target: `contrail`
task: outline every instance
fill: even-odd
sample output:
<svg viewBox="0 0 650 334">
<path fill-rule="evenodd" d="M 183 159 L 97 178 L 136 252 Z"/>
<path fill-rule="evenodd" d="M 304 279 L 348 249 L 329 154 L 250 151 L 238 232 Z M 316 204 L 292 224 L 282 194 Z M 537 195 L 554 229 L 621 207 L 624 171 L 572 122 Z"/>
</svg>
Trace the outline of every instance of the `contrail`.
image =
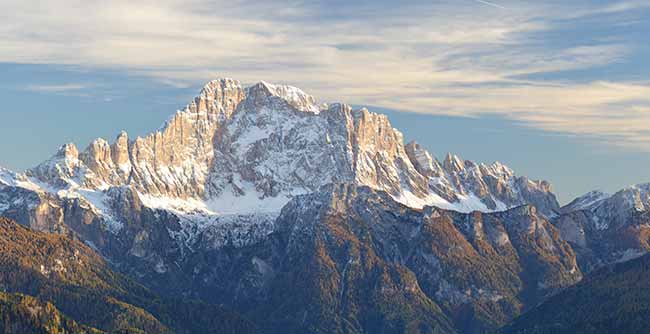
<svg viewBox="0 0 650 334">
<path fill-rule="evenodd" d="M 506 9 L 506 8 L 498 4 L 483 0 L 474 0 L 474 1 L 487 5 L 498 8 L 502 9 Z"/>
</svg>

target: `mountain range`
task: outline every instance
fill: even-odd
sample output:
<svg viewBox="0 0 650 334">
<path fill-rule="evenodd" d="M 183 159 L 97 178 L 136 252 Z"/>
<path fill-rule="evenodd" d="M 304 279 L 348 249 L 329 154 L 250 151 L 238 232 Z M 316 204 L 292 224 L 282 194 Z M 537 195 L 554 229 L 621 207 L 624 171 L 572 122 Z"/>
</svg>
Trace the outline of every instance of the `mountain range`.
<svg viewBox="0 0 650 334">
<path fill-rule="evenodd" d="M 493 331 L 582 280 L 586 274 L 644 255 L 650 248 L 650 184 L 633 186 L 611 195 L 592 191 L 561 208 L 548 181 L 531 180 L 498 162 L 487 164 L 464 160 L 452 153 L 439 160 L 416 142 L 404 143 L 403 135 L 392 127 L 386 116 L 340 103 L 321 103 L 298 88 L 261 82 L 245 88 L 234 79 L 217 79 L 206 84 L 197 97 L 151 134 L 133 139 L 123 131 L 111 142 L 98 138 L 81 151 L 73 144 L 64 144 L 50 159 L 21 173 L 0 168 L 0 215 L 32 229 L 31 233 L 7 220 L 4 235 L 37 233 L 51 249 L 66 250 L 58 238 L 67 238 L 89 257 L 84 262 L 112 277 L 124 277 L 100 284 L 123 293 L 113 301 L 140 314 L 123 316 L 123 324 L 113 324 L 70 308 L 78 299 L 45 291 L 58 290 L 59 268 L 73 268 L 74 255 L 53 263 L 51 256 L 27 255 L 35 269 L 28 274 L 48 283 L 36 290 L 7 284 L 8 277 L 0 280 L 4 287 L 3 305 L 37 305 L 66 326 L 106 331 L 130 327 L 147 332 L 188 332 L 187 319 L 173 319 L 165 300 L 181 300 L 188 305 L 181 316 L 200 306 L 206 316 L 224 320 L 222 333 L 233 328 L 272 333 L 480 333 Z M 28 243 L 8 238 L 6 249 L 29 247 Z M 83 273 L 90 268 L 75 267 L 68 272 Z M 154 306 L 147 299 L 163 300 Z"/>
</svg>

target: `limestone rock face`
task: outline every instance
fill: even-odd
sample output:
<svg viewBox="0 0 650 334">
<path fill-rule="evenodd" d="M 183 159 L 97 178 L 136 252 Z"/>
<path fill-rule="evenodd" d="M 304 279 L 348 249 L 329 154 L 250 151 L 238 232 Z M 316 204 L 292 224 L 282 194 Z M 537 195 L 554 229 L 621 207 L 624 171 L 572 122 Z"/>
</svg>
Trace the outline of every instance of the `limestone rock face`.
<svg viewBox="0 0 650 334">
<path fill-rule="evenodd" d="M 222 79 L 209 82 L 195 99 L 182 111 L 177 112 L 160 130 L 146 136 L 130 141 L 126 132 L 120 133 L 111 145 L 103 139 L 94 140 L 80 155 L 73 145 L 65 145 L 56 156 L 45 164 L 27 172 L 47 183 L 57 179 L 69 184 L 74 181 L 89 189 L 106 189 L 111 186 L 133 185 L 141 192 L 156 196 L 187 197 L 201 197 L 204 193 L 205 178 L 211 165 L 214 152 L 213 141 L 216 130 L 221 124 L 228 120 L 244 97 L 244 89 L 236 80 Z"/>
<path fill-rule="evenodd" d="M 143 138 L 137 137 L 130 147 L 130 183 L 143 193 L 175 197 L 201 197 L 204 193 L 205 179 L 214 155 L 213 139 L 216 129 L 231 116 L 239 102 L 243 99 L 244 91 L 239 82 L 228 79 L 210 81 L 200 93 L 185 109 L 174 116 L 158 131 Z M 121 165 L 126 170 L 129 164 L 125 162 Z"/>
<path fill-rule="evenodd" d="M 326 109 L 316 112 L 313 104 L 296 106 L 270 93 L 279 89 L 266 90 L 266 84 L 255 86 L 248 91 L 253 98 L 245 100 L 231 121 L 217 133 L 216 140 L 219 144 L 216 151 L 215 162 L 210 180 L 211 192 L 218 198 L 223 192 L 241 196 L 251 193 L 262 198 L 283 197 L 314 191 L 326 184 L 337 181 L 343 181 L 369 185 L 377 189 L 385 190 L 398 197 L 405 191 L 414 191 L 423 197 L 427 194 L 426 179 L 415 170 L 405 152 L 401 133 L 393 129 L 385 116 L 371 113 L 364 109 L 354 111 L 347 105 L 335 104 Z M 312 101 L 314 98 L 302 98 L 297 101 Z"/>
<path fill-rule="evenodd" d="M 423 176 L 432 177 L 441 177 L 444 173 L 443 168 L 438 160 L 433 157 L 428 151 L 415 141 L 410 141 L 405 147 L 406 151 L 414 166 Z"/>
<path fill-rule="evenodd" d="M 130 164 L 129 149 L 129 143 L 128 134 L 123 130 L 117 137 L 114 143 L 112 144 L 111 149 L 112 153 L 111 157 L 114 163 L 118 165 Z"/>
<path fill-rule="evenodd" d="M 474 197 L 485 205 L 485 209 L 480 211 L 500 211 L 523 204 L 534 204 L 542 214 L 548 217 L 553 217 L 557 215 L 560 208 L 549 183 L 545 181 L 533 181 L 524 176 L 520 178 L 508 167 L 496 161 L 490 165 L 464 160 L 455 155 L 448 154 L 441 163 L 415 141 L 406 145 L 407 154 L 415 167 L 420 174 L 428 177 L 429 185 L 433 192 L 451 203 L 456 202 L 468 197 Z"/>
</svg>

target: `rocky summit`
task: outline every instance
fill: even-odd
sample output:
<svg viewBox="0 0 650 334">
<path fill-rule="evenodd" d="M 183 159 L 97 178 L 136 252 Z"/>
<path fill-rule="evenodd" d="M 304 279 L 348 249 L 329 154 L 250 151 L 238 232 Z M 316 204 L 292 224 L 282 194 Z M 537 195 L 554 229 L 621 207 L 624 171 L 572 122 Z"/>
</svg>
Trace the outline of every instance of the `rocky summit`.
<svg viewBox="0 0 650 334">
<path fill-rule="evenodd" d="M 559 209 L 549 183 L 516 176 L 512 170 L 498 162 L 489 165 L 470 162 L 450 154 L 441 162 L 415 142 L 404 145 L 402 134 L 392 127 L 387 117 L 364 109 L 354 110 L 346 104 L 318 104 L 315 98 L 294 87 L 270 84 L 262 82 L 246 88 L 233 79 L 219 79 L 208 83 L 193 101 L 174 115 L 155 133 L 132 139 L 123 131 L 112 143 L 98 138 L 81 152 L 74 144 L 66 144 L 51 158 L 24 173 L 0 172 L 0 182 L 5 192 L 20 189 L 60 199 L 77 199 L 85 203 L 103 218 L 108 228 L 117 232 L 124 222 L 116 218 L 109 204 L 114 188 L 131 188 L 136 192 L 145 206 L 180 213 L 188 217 L 197 212 L 214 218 L 235 214 L 277 213 L 295 195 L 312 192 L 331 182 L 348 182 L 388 192 L 398 201 L 412 207 L 431 205 L 463 212 L 503 210 L 523 204 L 534 204 L 547 217 L 555 215 Z M 5 199 L 0 209 L 7 210 L 11 203 Z"/>
<path fill-rule="evenodd" d="M 248 87 L 233 79 L 217 79 L 206 84 L 197 96 L 153 133 L 135 138 L 122 131 L 112 142 L 99 138 L 82 150 L 73 144 L 64 144 L 51 158 L 21 173 L 0 168 L 0 214 L 36 231 L 81 241 L 77 246 L 106 272 L 113 270 L 134 278 L 146 287 L 129 283 L 138 290 L 127 302 L 143 309 L 150 324 L 164 330 L 182 332 L 189 327 L 151 305 L 139 302 L 142 295 L 199 300 L 207 305 L 222 305 L 242 316 L 227 315 L 238 327 L 273 333 L 488 333 L 577 282 L 593 269 L 640 256 L 650 249 L 648 235 L 650 199 L 648 185 L 633 186 L 614 195 L 592 192 L 561 208 L 548 182 L 531 180 L 498 162 L 487 164 L 465 160 L 451 153 L 439 160 L 416 142 L 404 143 L 402 133 L 392 127 L 386 116 L 340 103 L 323 103 L 295 87 L 261 82 Z M 2 297 L 6 305 L 36 305 L 48 308 L 48 316 L 57 317 L 59 325 L 103 331 L 118 328 L 120 324 L 65 318 L 56 312 L 69 310 L 63 296 L 51 306 L 16 295 L 25 291 L 16 288 Z M 42 272 L 29 272 L 50 282 L 58 264 L 45 257 Z"/>
</svg>

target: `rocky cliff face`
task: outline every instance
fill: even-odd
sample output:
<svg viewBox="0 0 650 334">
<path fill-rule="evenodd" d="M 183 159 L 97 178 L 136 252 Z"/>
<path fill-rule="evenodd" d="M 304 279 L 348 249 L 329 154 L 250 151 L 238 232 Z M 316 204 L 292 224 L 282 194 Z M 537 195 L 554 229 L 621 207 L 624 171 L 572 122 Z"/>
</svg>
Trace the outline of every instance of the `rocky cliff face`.
<svg viewBox="0 0 650 334">
<path fill-rule="evenodd" d="M 120 133 L 112 144 L 103 139 L 94 140 L 82 153 L 72 144 L 64 145 L 54 157 L 33 169 L 27 171 L 27 175 L 47 184 L 60 188 L 80 187 L 91 190 L 104 190 L 112 186 L 131 185 L 141 192 L 155 196 L 184 197 L 201 197 L 205 192 L 206 178 L 211 167 L 214 155 L 214 138 L 216 130 L 231 117 L 244 97 L 244 90 L 238 82 L 228 79 L 210 81 L 184 110 L 178 112 L 167 121 L 161 129 L 142 138 L 138 137 L 131 141 L 125 132 Z"/>
<path fill-rule="evenodd" d="M 547 181 L 533 181 L 524 176 L 519 177 L 508 167 L 498 162 L 489 165 L 463 160 L 456 155 L 448 154 L 442 162 L 435 159 L 415 141 L 406 145 L 406 150 L 410 159 L 419 173 L 427 177 L 430 189 L 449 203 L 463 203 L 463 199 L 473 198 L 477 200 L 486 207 L 482 210 L 477 211 L 502 211 L 508 208 L 524 204 L 533 204 L 544 216 L 551 217 L 557 215 L 559 208 L 556 198 L 552 193 L 551 186 Z M 467 209 L 472 209 L 470 204 Z"/>
<path fill-rule="evenodd" d="M 591 192 L 580 197 L 561 209 L 562 214 L 554 220 L 554 224 L 560 229 L 564 239 L 570 242 L 578 254 L 582 267 L 588 270 L 610 263 L 624 261 L 637 257 L 646 253 L 650 250 L 650 184 L 642 184 L 626 188 L 612 195 L 599 192 Z"/>
</svg>

